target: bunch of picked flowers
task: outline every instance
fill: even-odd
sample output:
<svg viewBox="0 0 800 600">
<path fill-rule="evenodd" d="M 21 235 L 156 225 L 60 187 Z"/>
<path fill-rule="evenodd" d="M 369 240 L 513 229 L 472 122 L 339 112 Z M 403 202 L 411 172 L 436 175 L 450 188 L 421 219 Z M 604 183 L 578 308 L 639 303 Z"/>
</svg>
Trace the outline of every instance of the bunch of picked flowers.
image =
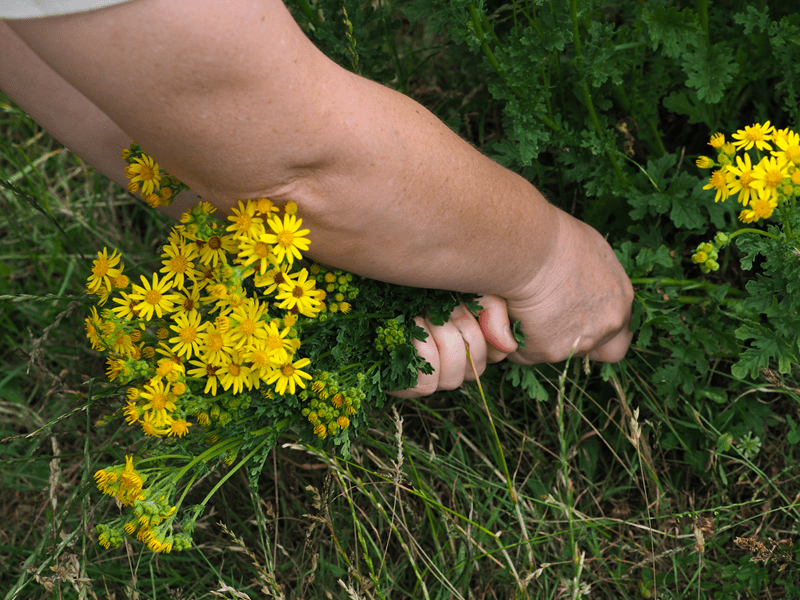
<svg viewBox="0 0 800 600">
<path fill-rule="evenodd" d="M 109 394 L 123 400 L 117 414 L 143 435 L 135 456 L 124 456 L 124 463 L 101 469 L 94 475 L 98 488 L 124 506 L 121 516 L 97 527 L 99 540 L 104 547 L 118 546 L 125 535 L 135 536 L 154 552 L 187 549 L 196 520 L 216 489 L 247 462 L 264 458 L 281 434 L 293 433 L 307 443 L 323 445 L 348 456 L 351 435 L 366 424 L 367 408 L 381 408 L 387 391 L 414 386 L 418 370 L 430 373 L 431 366 L 419 357 L 411 342 L 426 336 L 412 316 L 427 313 L 435 324 L 442 324 L 459 300 L 477 308 L 473 301 L 450 292 L 394 286 L 302 260 L 312 241 L 293 202 L 279 209 L 267 198 L 241 200 L 225 221 L 216 218 L 214 207 L 204 201 L 182 215 L 162 246 L 160 262 L 150 274 L 131 278 L 117 250 L 98 252 L 86 288 L 98 300 L 84 324 L 93 348 L 106 354 Z M 121 154 L 128 164 L 129 191 L 140 192 L 150 206 L 167 205 L 184 186 L 159 168 L 135 143 Z M 217 487 L 196 506 L 180 510 L 192 483 L 213 464 L 230 466 Z M 257 479 L 258 468 L 248 475 Z"/>
<path fill-rule="evenodd" d="M 708 184 L 703 188 L 715 191 L 715 202 L 724 201 L 733 195 L 744 208 L 737 217 L 744 223 L 753 223 L 763 219 L 770 219 L 776 212 L 780 223 L 791 231 L 790 222 L 800 190 L 800 135 L 788 128 L 777 130 L 767 121 L 763 124 L 753 124 L 733 134 L 733 141 L 726 141 L 724 134 L 716 133 L 710 138 L 710 144 L 717 152 L 716 158 L 700 156 L 696 163 L 699 168 L 713 168 Z M 698 245 L 692 258 L 704 273 L 718 270 L 717 253 L 741 233 L 754 233 L 778 239 L 774 233 L 752 228 L 742 228 L 730 234 L 718 233 L 714 240 Z"/>
</svg>

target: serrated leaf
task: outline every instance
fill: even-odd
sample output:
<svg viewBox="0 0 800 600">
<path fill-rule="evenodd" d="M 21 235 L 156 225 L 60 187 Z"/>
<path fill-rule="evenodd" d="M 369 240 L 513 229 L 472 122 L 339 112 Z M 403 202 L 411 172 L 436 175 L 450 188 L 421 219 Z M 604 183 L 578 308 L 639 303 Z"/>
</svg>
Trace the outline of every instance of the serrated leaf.
<svg viewBox="0 0 800 600">
<path fill-rule="evenodd" d="M 678 58 L 692 43 L 702 43 L 702 33 L 697 16 L 689 9 L 680 10 L 674 7 L 657 6 L 653 8 L 646 7 L 642 12 L 642 20 L 647 24 L 650 37 L 653 42 L 653 49 L 657 48 L 659 44 L 663 46 L 664 54 L 671 58 Z"/>
<path fill-rule="evenodd" d="M 738 73 L 738 66 L 729 52 L 721 45 L 717 44 L 710 48 L 705 45 L 700 45 L 695 51 L 686 53 L 682 67 L 687 76 L 686 85 L 697 90 L 697 95 L 699 100 L 712 104 L 718 103 L 722 98 L 727 84 L 731 82 L 734 74 Z"/>
</svg>

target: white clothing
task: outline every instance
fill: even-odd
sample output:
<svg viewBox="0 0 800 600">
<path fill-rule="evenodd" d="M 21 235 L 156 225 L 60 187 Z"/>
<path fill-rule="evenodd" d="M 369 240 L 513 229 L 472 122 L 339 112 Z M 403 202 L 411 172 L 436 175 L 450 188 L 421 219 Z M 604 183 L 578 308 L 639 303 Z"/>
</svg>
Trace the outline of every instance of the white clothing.
<svg viewBox="0 0 800 600">
<path fill-rule="evenodd" d="M 54 16 L 93 10 L 129 1 L 130 0 L 0 0 L 0 19 L 17 19 Z"/>
</svg>

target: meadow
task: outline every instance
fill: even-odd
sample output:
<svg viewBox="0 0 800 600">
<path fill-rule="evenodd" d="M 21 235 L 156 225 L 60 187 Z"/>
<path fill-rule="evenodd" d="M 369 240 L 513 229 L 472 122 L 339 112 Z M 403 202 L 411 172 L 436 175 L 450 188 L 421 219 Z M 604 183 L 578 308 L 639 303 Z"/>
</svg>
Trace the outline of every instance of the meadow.
<svg viewBox="0 0 800 600">
<path fill-rule="evenodd" d="M 720 3 L 600 0 L 477 2 L 295 0 L 286 4 L 321 50 L 345 67 L 412 96 L 487 155 L 531 180 L 553 202 L 606 234 L 635 285 L 633 344 L 624 362 L 608 366 L 579 359 L 530 367 L 502 363 L 459 390 L 373 409 L 345 459 L 332 448 L 287 431 L 249 475 L 239 470 L 216 492 L 198 521 L 191 549 L 157 554 L 134 540 L 108 550 L 98 544 L 95 526 L 120 511 L 95 485 L 94 472 L 134 451 L 143 437 L 121 419 L 121 397 L 106 380 L 106 362 L 84 335 L 91 304 L 85 284 L 98 249 L 120 248 L 133 275 L 153 269 L 173 223 L 83 163 L 8 100 L 0 95 L 0 485 L 0 595 L 6 599 L 51 598 L 475 598 L 800 598 L 795 542 L 799 519 L 800 347 L 800 245 L 793 193 L 772 219 L 743 225 L 735 197 L 716 203 L 698 156 L 717 156 L 710 136 L 769 121 L 778 129 L 799 127 L 800 15 L 787 3 L 735 0 Z M 719 248 L 716 269 L 703 269 L 695 259 L 700 245 L 748 226 L 772 235 L 745 234 Z M 188 498 L 202 499 L 226 476 L 226 464 L 197 478 Z"/>
</svg>

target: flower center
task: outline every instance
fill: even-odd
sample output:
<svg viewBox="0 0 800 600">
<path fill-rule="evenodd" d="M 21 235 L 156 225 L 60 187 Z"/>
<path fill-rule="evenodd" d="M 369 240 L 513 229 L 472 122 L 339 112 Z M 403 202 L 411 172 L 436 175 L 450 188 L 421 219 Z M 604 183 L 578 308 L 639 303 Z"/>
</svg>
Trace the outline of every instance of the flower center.
<svg viewBox="0 0 800 600">
<path fill-rule="evenodd" d="M 726 182 L 725 175 L 721 171 L 717 170 L 712 175 L 712 179 L 711 184 L 717 189 L 722 189 L 726 186 Z"/>
<path fill-rule="evenodd" d="M 183 304 L 184 309 L 187 311 L 191 311 L 195 309 L 195 303 L 193 299 L 191 298 L 186 298 Z"/>
<path fill-rule="evenodd" d="M 292 296 L 299 299 L 304 297 L 305 293 L 305 291 L 303 287 L 299 286 L 295 286 L 292 291 Z"/>
<path fill-rule="evenodd" d="M 277 350 L 283 348 L 283 341 L 281 337 L 275 336 L 270 336 L 266 341 L 267 347 L 272 350 Z"/>
<path fill-rule="evenodd" d="M 251 359 L 253 363 L 261 367 L 267 365 L 269 361 L 268 356 L 264 352 L 260 351 L 256 351 L 251 355 Z"/>
<path fill-rule="evenodd" d="M 768 187 L 777 187 L 781 181 L 783 177 L 781 172 L 776 170 L 772 170 L 767 172 L 765 178 L 765 182 Z"/>
<path fill-rule="evenodd" d="M 150 402 L 154 410 L 162 410 L 165 408 L 167 400 L 166 395 L 162 393 L 154 394 Z"/>
<path fill-rule="evenodd" d="M 218 334 L 214 334 L 209 338 L 208 343 L 209 350 L 213 352 L 218 352 L 223 348 L 224 344 L 222 336 Z"/>
<path fill-rule="evenodd" d="M 287 248 L 293 245 L 294 235 L 291 231 L 284 230 L 277 235 L 277 240 L 279 244 L 285 248 Z"/>
<path fill-rule="evenodd" d="M 266 258 L 269 254 L 269 246 L 263 242 L 257 242 L 254 247 L 254 253 L 261 258 Z"/>
<path fill-rule="evenodd" d="M 290 378 L 292 377 L 295 371 L 295 368 L 290 364 L 286 364 L 281 367 L 281 372 L 285 377 Z"/>
<path fill-rule="evenodd" d="M 181 255 L 176 255 L 170 262 L 170 267 L 173 272 L 178 273 L 185 273 L 188 267 L 188 261 L 186 257 Z"/>
<path fill-rule="evenodd" d="M 786 150 L 786 155 L 794 164 L 798 164 L 800 161 L 800 146 L 795 145 L 793 146 L 789 146 Z"/>
<path fill-rule="evenodd" d="M 162 293 L 159 291 L 154 289 L 149 291 L 148 291 L 144 298 L 145 302 L 153 306 L 158 305 L 162 298 Z"/>
<path fill-rule="evenodd" d="M 239 375 L 241 370 L 239 365 L 235 364 L 236 363 L 231 363 L 228 368 L 230 374 L 234 376 L 235 377 Z"/>
<path fill-rule="evenodd" d="M 212 237 L 208 240 L 208 246 L 213 250 L 218 250 L 222 245 L 221 239 L 219 237 L 216 236 Z"/>
<path fill-rule="evenodd" d="M 238 216 L 236 223 L 237 223 L 237 230 L 240 232 L 245 232 L 249 230 L 251 226 L 252 222 L 251 217 L 247 214 L 242 214 Z"/>
<path fill-rule="evenodd" d="M 252 336 L 256 330 L 256 326 L 253 320 L 247 319 L 240 324 L 240 328 L 242 332 L 245 336 Z"/>
<path fill-rule="evenodd" d="M 108 259 L 102 258 L 98 258 L 93 266 L 92 270 L 93 274 L 97 277 L 101 277 L 105 276 L 108 272 L 109 268 L 109 263 Z"/>
<path fill-rule="evenodd" d="M 750 188 L 750 183 L 754 180 L 753 175 L 753 171 L 752 170 L 748 171 L 743 171 L 739 179 L 740 183 L 743 188 Z"/>
<path fill-rule="evenodd" d="M 196 340 L 197 336 L 197 332 L 195 328 L 191 326 L 188 326 L 181 330 L 179 336 L 184 343 L 192 343 Z"/>
</svg>

